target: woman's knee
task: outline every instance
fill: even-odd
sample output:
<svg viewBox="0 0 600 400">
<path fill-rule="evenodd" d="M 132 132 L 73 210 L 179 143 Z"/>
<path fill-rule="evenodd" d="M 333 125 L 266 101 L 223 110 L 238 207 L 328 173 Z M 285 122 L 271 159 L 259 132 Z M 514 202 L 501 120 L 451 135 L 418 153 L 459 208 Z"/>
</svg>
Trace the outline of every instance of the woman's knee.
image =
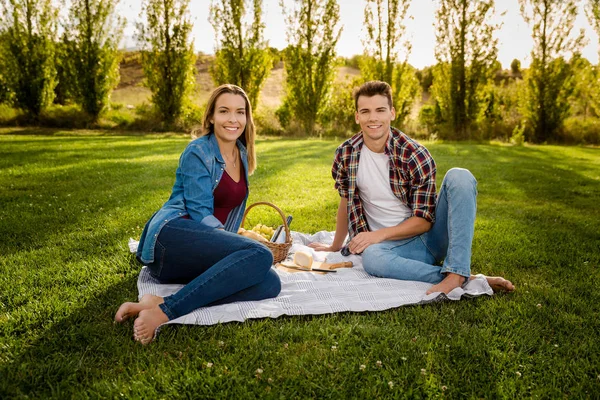
<svg viewBox="0 0 600 400">
<path fill-rule="evenodd" d="M 260 284 L 263 288 L 264 293 L 266 298 L 272 298 L 278 296 L 281 291 L 281 282 L 278 274 L 274 270 L 270 268 L 266 275 L 264 280 Z"/>
</svg>

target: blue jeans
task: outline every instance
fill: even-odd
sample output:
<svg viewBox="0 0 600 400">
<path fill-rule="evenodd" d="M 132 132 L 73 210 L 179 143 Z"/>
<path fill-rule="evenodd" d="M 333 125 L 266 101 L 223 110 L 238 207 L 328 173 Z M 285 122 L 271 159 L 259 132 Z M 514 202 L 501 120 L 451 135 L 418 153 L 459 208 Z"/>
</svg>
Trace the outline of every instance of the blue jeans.
<svg viewBox="0 0 600 400">
<path fill-rule="evenodd" d="M 147 264 L 151 274 L 163 283 L 180 283 L 186 285 L 175 294 L 165 297 L 161 309 L 171 320 L 186 314 L 200 307 L 242 301 L 260 300 L 277 296 L 282 288 L 278 275 L 271 269 L 273 258 L 271 251 L 261 243 L 234 233 L 209 227 L 191 219 L 177 218 L 167 223 L 161 230 L 156 242 L 154 263 Z"/>
<path fill-rule="evenodd" d="M 443 181 L 436 205 L 435 222 L 428 232 L 408 239 L 383 242 L 369 246 L 362 254 L 363 265 L 366 272 L 372 275 L 380 277 L 436 283 L 440 282 L 448 272 L 470 278 L 471 251 L 476 211 L 477 181 L 467 169 L 453 168 L 448 171 Z"/>
</svg>

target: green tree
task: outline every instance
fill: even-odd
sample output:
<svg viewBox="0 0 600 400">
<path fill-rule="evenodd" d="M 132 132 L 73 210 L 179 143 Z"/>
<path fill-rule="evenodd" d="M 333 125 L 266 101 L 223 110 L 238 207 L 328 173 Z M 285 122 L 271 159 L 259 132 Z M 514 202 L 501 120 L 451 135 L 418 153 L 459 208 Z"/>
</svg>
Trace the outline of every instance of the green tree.
<svg viewBox="0 0 600 400">
<path fill-rule="evenodd" d="M 563 58 L 569 53 L 576 53 L 581 49 L 584 38 L 582 31 L 578 37 L 572 39 L 571 34 L 577 14 L 577 0 L 519 0 L 522 15 L 525 21 L 532 26 L 532 36 L 534 44 L 531 53 L 531 64 L 525 76 L 526 82 L 526 98 L 523 104 L 523 114 L 525 118 L 525 133 L 530 141 L 543 142 L 556 137 L 564 122 L 570 112 L 569 99 L 575 88 L 571 67 Z"/>
<path fill-rule="evenodd" d="M 211 75 L 217 85 L 228 83 L 236 84 L 244 89 L 254 107 L 258 106 L 258 98 L 263 85 L 273 65 L 273 58 L 267 42 L 264 38 L 264 30 L 265 26 L 262 20 L 263 0 L 257 0 L 242 0 L 219 0 L 211 5 L 211 23 L 217 34 L 218 43 L 214 63 L 211 69 Z M 243 23 L 251 4 L 253 18 L 251 24 Z"/>
<path fill-rule="evenodd" d="M 139 42 L 142 46 L 142 64 L 146 79 L 146 84 L 152 92 L 152 102 L 161 118 L 167 125 L 171 125 L 181 116 L 189 102 L 189 95 L 195 83 L 194 67 L 195 57 L 193 50 L 193 43 L 190 38 L 192 27 L 188 13 L 189 0 L 145 0 L 141 16 L 146 22 L 137 24 Z"/>
<path fill-rule="evenodd" d="M 69 12 L 68 19 L 65 23 L 65 33 L 63 37 L 64 48 L 63 57 L 67 57 L 62 67 L 64 71 L 71 72 L 72 88 L 75 99 L 81 106 L 95 121 L 105 109 L 109 101 L 110 94 L 119 81 L 119 56 L 118 46 L 121 39 L 124 20 L 117 16 L 115 10 L 119 0 L 73 0 Z"/>
<path fill-rule="evenodd" d="M 278 116 L 283 126 L 286 126 L 290 114 L 302 123 L 306 134 L 311 135 L 315 132 L 315 126 L 327 104 L 330 94 L 336 70 L 336 58 L 335 47 L 342 29 L 338 28 L 339 18 L 339 6 L 335 0 L 294 0 L 296 8 L 288 13 L 283 2 L 280 3 L 288 25 L 288 40 L 290 44 L 285 50 L 286 94 L 282 108 L 278 112 Z"/>
<path fill-rule="evenodd" d="M 594 101 L 598 91 L 598 86 L 592 83 L 597 79 L 593 65 L 586 59 L 577 54 L 570 62 L 574 81 L 574 91 L 573 91 L 570 103 L 574 105 L 574 114 L 582 116 L 584 120 L 596 111 L 600 111 L 595 106 Z"/>
<path fill-rule="evenodd" d="M 398 123 L 401 125 L 410 113 L 414 101 L 420 88 L 415 69 L 407 63 L 407 59 L 411 49 L 410 43 L 402 40 L 405 34 L 406 28 L 404 22 L 411 0 L 367 0 L 364 11 L 364 25 L 366 29 L 367 37 L 363 43 L 365 56 L 361 58 L 360 67 L 364 81 L 377 80 L 385 81 L 391 85 Z M 405 51 L 405 58 L 401 62 L 399 54 L 402 47 Z"/>
<path fill-rule="evenodd" d="M 600 56 L 600 0 L 588 0 L 586 7 L 586 14 L 591 25 L 595 31 L 598 36 L 599 40 L 599 45 L 598 50 Z"/>
<path fill-rule="evenodd" d="M 30 116 L 37 118 L 44 109 L 53 102 L 56 72 L 54 65 L 54 50 L 56 38 L 58 14 L 52 4 L 52 0 L 0 0 L 3 16 L 0 20 L 0 28 L 4 33 L 4 39 L 1 44 L 0 54 L 2 58 L 3 76 L 5 83 L 12 95 L 15 106 L 27 112 Z"/>
<path fill-rule="evenodd" d="M 586 7 L 586 13 L 589 21 L 599 38 L 598 49 L 599 60 L 600 58 L 600 0 L 588 0 Z M 600 63 L 592 67 L 592 73 L 590 77 L 589 88 L 598 88 L 600 85 Z M 596 115 L 600 116 L 600 93 L 597 89 L 590 92 L 590 105 L 594 110 Z"/>
<path fill-rule="evenodd" d="M 6 75 L 6 67 L 4 64 L 5 57 L 2 54 L 2 43 L 6 43 L 7 40 L 6 33 L 0 31 L 0 104 L 8 103 L 10 99 L 10 92 L 5 75 Z"/>
<path fill-rule="evenodd" d="M 494 32 L 499 27 L 491 22 L 494 12 L 494 0 L 441 0 L 436 11 L 436 46 L 435 53 L 438 64 L 434 70 L 434 79 L 432 93 L 439 105 L 443 120 L 449 121 L 454 138 L 463 139 L 470 137 L 472 126 L 482 110 L 486 108 L 485 102 L 489 97 L 485 89 L 494 72 L 497 55 L 497 41 L 494 37 Z"/>
<path fill-rule="evenodd" d="M 517 76 L 521 74 L 521 63 L 517 58 L 513 59 L 510 65 L 511 72 L 513 76 Z"/>
</svg>

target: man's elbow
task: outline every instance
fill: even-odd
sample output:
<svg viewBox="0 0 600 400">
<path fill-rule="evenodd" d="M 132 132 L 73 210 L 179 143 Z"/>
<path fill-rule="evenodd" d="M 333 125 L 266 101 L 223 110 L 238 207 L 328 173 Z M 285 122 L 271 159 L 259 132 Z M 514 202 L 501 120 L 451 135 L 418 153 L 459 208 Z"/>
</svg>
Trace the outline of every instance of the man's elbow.
<svg viewBox="0 0 600 400">
<path fill-rule="evenodd" d="M 423 231 L 423 233 L 427 232 L 432 228 L 433 224 L 433 223 L 423 218 L 421 218 L 421 224 Z"/>
</svg>

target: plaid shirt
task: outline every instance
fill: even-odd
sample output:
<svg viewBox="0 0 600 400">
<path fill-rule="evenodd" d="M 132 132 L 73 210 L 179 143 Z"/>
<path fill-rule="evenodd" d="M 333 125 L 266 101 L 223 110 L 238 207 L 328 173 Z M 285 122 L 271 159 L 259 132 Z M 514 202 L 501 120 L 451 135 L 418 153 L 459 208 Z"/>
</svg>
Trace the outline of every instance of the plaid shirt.
<svg viewBox="0 0 600 400">
<path fill-rule="evenodd" d="M 395 196 L 412 210 L 412 216 L 417 216 L 433 223 L 435 219 L 436 193 L 436 164 L 427 149 L 400 131 L 392 127 L 384 152 L 390 157 L 389 170 L 390 186 Z M 362 232 L 370 231 L 364 214 L 357 184 L 357 174 L 361 149 L 364 143 L 362 131 L 338 146 L 336 150 L 335 158 L 332 168 L 332 175 L 335 181 L 335 186 L 341 197 L 348 199 L 348 228 L 350 239 Z M 348 253 L 347 246 L 343 246 L 342 253 Z"/>
</svg>

